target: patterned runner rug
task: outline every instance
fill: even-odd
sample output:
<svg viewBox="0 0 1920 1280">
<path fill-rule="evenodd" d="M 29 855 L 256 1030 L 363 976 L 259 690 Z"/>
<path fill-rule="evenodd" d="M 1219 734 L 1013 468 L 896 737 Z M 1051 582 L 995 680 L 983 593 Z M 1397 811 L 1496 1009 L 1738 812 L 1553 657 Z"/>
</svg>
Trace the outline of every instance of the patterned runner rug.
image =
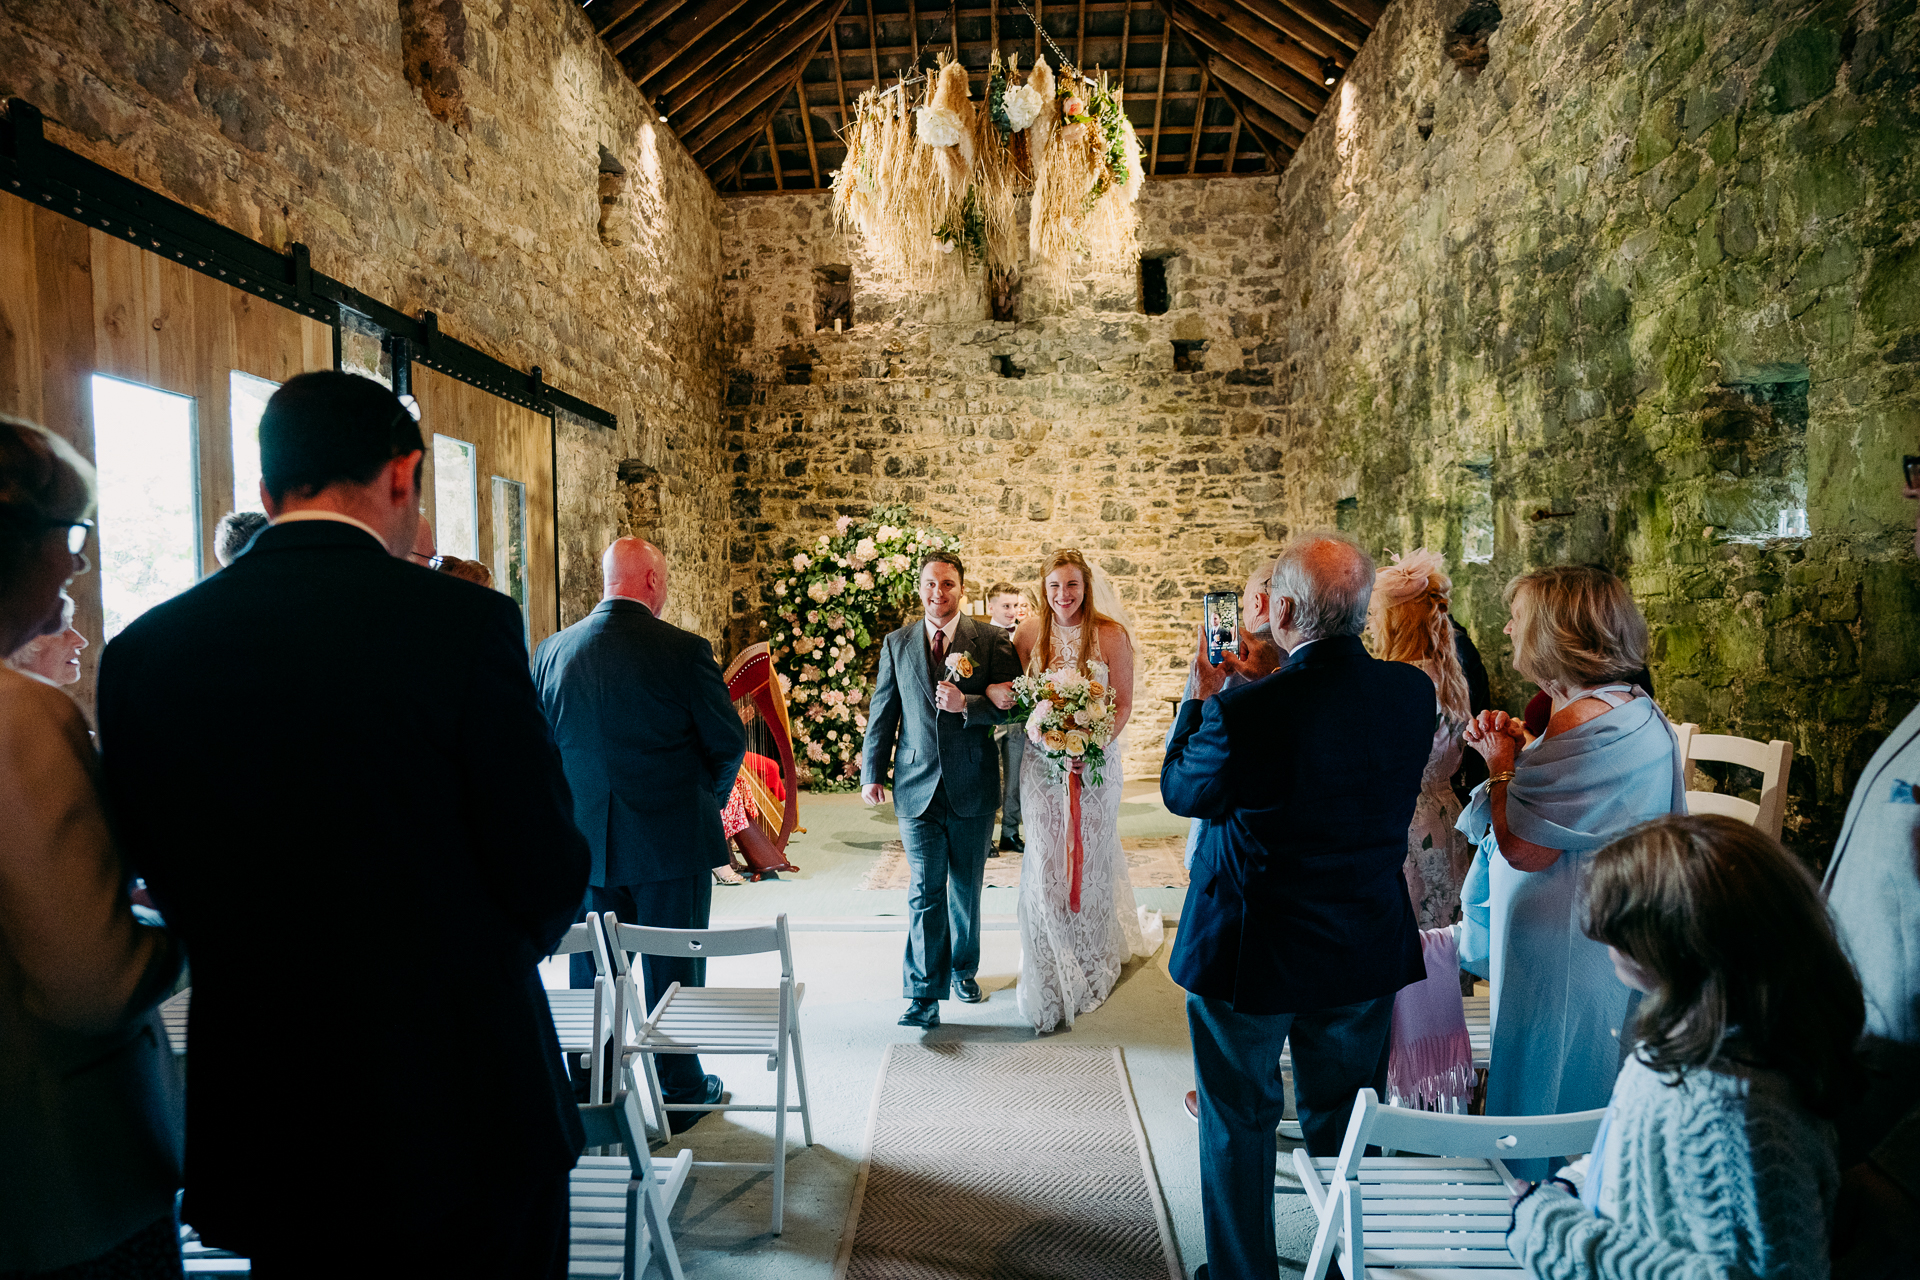
<svg viewBox="0 0 1920 1280">
<path fill-rule="evenodd" d="M 933 1045 L 892 1044 L 882 1066 L 869 1119 L 867 1148 L 833 1280 L 1183 1280 L 1183 1272 L 1118 1047 L 957 1043 Z"/>
<path fill-rule="evenodd" d="M 1130 883 L 1137 888 L 1167 887 L 1186 888 L 1190 878 L 1184 864 L 1185 836 L 1160 837 L 1122 838 L 1122 849 L 1127 859 Z M 909 870 L 902 841 L 890 839 L 858 887 L 864 890 L 909 889 Z M 1002 853 L 986 862 L 985 887 L 1019 887 L 1022 854 Z"/>
</svg>

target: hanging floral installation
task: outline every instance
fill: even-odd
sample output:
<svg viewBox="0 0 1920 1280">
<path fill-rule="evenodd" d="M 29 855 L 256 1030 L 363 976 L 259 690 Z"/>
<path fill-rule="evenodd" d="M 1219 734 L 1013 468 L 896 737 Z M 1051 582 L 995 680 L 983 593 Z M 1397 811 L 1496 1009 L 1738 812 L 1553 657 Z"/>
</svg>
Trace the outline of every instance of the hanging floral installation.
<svg viewBox="0 0 1920 1280">
<path fill-rule="evenodd" d="M 942 54 L 917 106 L 909 100 L 914 81 L 866 90 L 857 101 L 845 137 L 848 155 L 833 179 L 835 221 L 844 230 L 857 230 L 876 265 L 908 287 L 929 292 L 944 286 L 955 272 L 977 265 L 998 278 L 1018 274 L 1022 247 L 1017 201 L 1031 197 L 1024 247 L 1032 262 L 1067 266 L 1082 262 L 1095 270 L 1127 270 L 1139 255 L 1135 204 L 1144 181 L 1140 144 L 1125 113 L 1122 88 L 1065 64 L 1058 77 L 1043 56 L 1023 76 L 1016 55 L 1004 61 L 996 49 L 989 64 L 984 101 L 972 101 L 967 69 Z"/>
<path fill-rule="evenodd" d="M 915 598 L 919 565 L 929 551 L 959 549 L 960 539 L 914 522 L 910 509 L 894 506 L 879 509 L 866 519 L 842 516 L 812 544 L 791 547 L 785 572 L 770 583 L 774 621 L 769 634 L 773 658 L 790 711 L 796 758 L 806 786 L 814 791 L 842 791 L 858 785 L 869 688 L 858 656 L 881 638 L 873 629 L 884 611 L 908 606 Z"/>
</svg>

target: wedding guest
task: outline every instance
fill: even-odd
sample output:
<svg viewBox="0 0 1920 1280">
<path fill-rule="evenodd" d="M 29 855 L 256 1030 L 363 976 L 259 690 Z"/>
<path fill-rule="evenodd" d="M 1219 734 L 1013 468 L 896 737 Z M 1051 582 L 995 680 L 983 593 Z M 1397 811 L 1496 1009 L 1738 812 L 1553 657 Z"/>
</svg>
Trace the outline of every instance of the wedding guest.
<svg viewBox="0 0 1920 1280">
<path fill-rule="evenodd" d="M 480 586 L 491 588 L 493 583 L 491 570 L 484 564 L 478 561 L 449 556 L 440 556 L 433 561 L 433 566 L 437 571 Z"/>
<path fill-rule="evenodd" d="M 512 602 L 407 564 L 419 520 L 421 433 L 402 402 L 377 381 L 327 370 L 292 377 L 269 398 L 258 427 L 264 492 L 272 522 L 233 565 L 141 615 L 104 648 L 98 712 L 108 790 L 130 860 L 191 957 L 193 980 L 184 1216 L 207 1242 L 251 1257 L 258 1273 L 347 1274 L 378 1239 L 383 1271 L 561 1277 L 568 1261 L 568 1177 L 584 1140 L 537 968 L 576 917 L 589 863 L 527 667 L 522 616 Z M 414 1067 L 448 1060 L 427 1082 Z"/>
<path fill-rule="evenodd" d="M 1375 657 L 1417 665 L 1433 681 L 1439 709 L 1419 801 L 1407 835 L 1406 882 L 1421 929 L 1450 926 L 1458 915 L 1460 888 L 1473 857 L 1473 846 L 1454 827 L 1462 807 L 1450 782 L 1460 765 L 1463 732 L 1471 718 L 1469 688 L 1449 615 L 1451 583 L 1439 554 L 1420 547 L 1379 571 L 1374 588 L 1369 626 L 1370 649 Z"/>
<path fill-rule="evenodd" d="M 229 566 L 248 548 L 255 536 L 270 523 L 265 511 L 235 511 L 223 516 L 217 525 L 214 536 L 215 558 L 222 568 Z"/>
<path fill-rule="evenodd" d="M 1630 1280 L 1670 1276 L 1819 1277 L 1828 1272 L 1827 1229 L 1840 1179 L 1831 1123 L 1852 1090 L 1852 1048 L 1864 1020 L 1861 992 L 1809 875 L 1778 843 L 1743 823 L 1721 816 L 1669 816 L 1646 824 L 1594 852 L 1587 877 L 1584 931 L 1609 957 L 1621 983 L 1645 994 L 1632 1030 L 1634 1044 L 1615 1084 L 1591 1154 L 1548 1183 L 1521 1186 L 1515 1200 L 1508 1248 L 1534 1280 Z"/>
<path fill-rule="evenodd" d="M 1021 837 L 1020 773 L 1026 735 L 1016 726 L 1000 725 L 993 730 L 1002 768 L 1002 797 L 1001 832 L 997 849 L 990 847 L 988 857 L 995 857 L 1001 852 L 1024 852 L 1025 845 Z M 990 624 L 1012 636 L 1027 613 L 1024 595 L 1018 585 L 1003 579 L 988 589 L 987 602 Z"/>
<path fill-rule="evenodd" d="M 1492 707 L 1490 681 L 1478 649 L 1465 627 L 1449 612 L 1458 658 L 1467 683 L 1470 714 L 1475 716 Z M 1476 751 L 1463 750 L 1459 767 L 1451 781 L 1456 797 L 1464 808 L 1473 788 L 1488 777 L 1484 761 Z"/>
<path fill-rule="evenodd" d="M 1273 642 L 1269 602 L 1270 580 L 1276 561 L 1269 557 L 1256 565 L 1243 587 L 1239 610 L 1241 652 L 1239 664 L 1222 680 L 1221 689 L 1233 689 L 1276 671 L 1288 655 Z M 1191 871 L 1204 820 L 1195 818 L 1190 821 L 1184 857 L 1186 867 Z M 1196 698 L 1198 671 L 1190 669 L 1182 697 L 1182 702 Z M 1189 1112 L 1197 1116 L 1196 1093 L 1189 1092 Z M 1178 720 L 1169 726 L 1166 742 L 1170 747 Z"/>
<path fill-rule="evenodd" d="M 1516 671 L 1549 693 L 1554 709 L 1543 735 L 1522 749 L 1521 724 L 1499 710 L 1484 712 L 1466 729 L 1466 742 L 1484 757 L 1491 773 L 1458 823 L 1477 849 L 1463 898 L 1462 962 L 1486 964 L 1491 980 L 1492 1041 L 1485 1109 L 1489 1115 L 1547 1115 L 1604 1106 L 1619 1068 L 1632 994 L 1614 975 L 1603 946 L 1580 934 L 1578 882 L 1595 851 L 1626 830 L 1652 818 L 1686 812 L 1677 741 L 1657 703 L 1622 677 L 1644 665 L 1648 630 L 1624 583 L 1607 571 L 1582 565 L 1538 569 L 1513 580 L 1506 590 Z M 1545 1161 L 1514 1162 L 1519 1176 L 1544 1177 Z"/>
<path fill-rule="evenodd" d="M 81 676 L 80 654 L 88 645 L 88 639 L 73 625 L 75 601 L 62 589 L 59 630 L 36 637 L 15 651 L 6 661 L 16 670 L 36 675 L 56 685 L 70 685 L 76 683 Z"/>
<path fill-rule="evenodd" d="M 1203 1217 L 1209 1261 L 1225 1277 L 1272 1277 L 1277 1267 L 1274 1207 L 1275 1133 L 1285 1106 L 1278 1058 L 1290 1037 L 1299 1119 L 1311 1154 L 1336 1155 L 1359 1088 L 1385 1092 L 1393 994 L 1426 974 L 1401 866 L 1433 734 L 1433 683 L 1422 671 L 1369 657 L 1360 639 L 1376 572 L 1371 558 L 1343 534 L 1324 532 L 1299 536 L 1279 558 L 1270 582 L 1273 639 L 1290 655 L 1274 675 L 1222 693 L 1223 679 L 1242 665 L 1233 657 L 1209 666 L 1204 645 L 1195 656 L 1196 698 L 1182 702 L 1161 776 L 1161 793 L 1170 812 L 1206 819 L 1169 969 L 1185 990 L 1199 1095 Z"/>
<path fill-rule="evenodd" d="M 178 1076 L 154 1005 L 169 992 L 181 954 L 166 932 L 137 922 L 126 893 L 128 874 L 111 835 L 97 788 L 97 763 L 84 720 L 72 700 L 35 675 L 0 669 L 0 994 L 0 1275 L 52 1272 L 85 1276 L 179 1277 L 181 1265 L 173 1205 L 182 1167 L 182 1122 Z M 62 618 L 65 583 L 88 567 L 80 553 L 94 503 L 94 469 L 63 441 L 35 426 L 0 417 L 0 649 L 15 650 Z"/>
<path fill-rule="evenodd" d="M 747 732 L 731 701 L 709 642 L 660 618 L 668 595 L 670 570 L 664 554 L 653 543 L 631 537 L 614 540 L 602 555 L 603 600 L 587 617 L 540 643 L 534 658 L 534 677 L 571 786 L 574 817 L 593 854 L 584 910 L 615 913 L 622 923 L 680 929 L 705 929 L 709 924 L 715 868 L 731 863 L 722 819 L 747 747 Z M 722 1079 L 704 1073 L 696 1054 L 667 1054 L 655 1064 L 667 1104 L 710 1107 L 723 1101 Z M 650 1009 L 675 982 L 691 987 L 704 985 L 705 959 L 648 955 L 640 963 L 644 997 Z M 595 979 L 591 959 L 582 953 L 571 965 L 571 985 L 590 990 Z M 708 1112 L 676 1112 L 674 1131 L 688 1129 Z"/>
<path fill-rule="evenodd" d="M 1276 561 L 1269 557 L 1257 565 L 1244 585 L 1240 605 L 1241 663 L 1221 681 L 1221 690 L 1236 688 L 1272 673 L 1288 656 L 1273 641 L 1269 606 L 1271 577 Z M 1204 819 L 1194 818 L 1190 820 L 1184 857 L 1185 865 L 1191 872 L 1204 826 Z M 1190 1090 L 1185 1094 L 1184 1103 L 1189 1116 L 1197 1121 L 1199 1116 L 1198 1091 Z M 1182 697 L 1182 702 L 1196 698 L 1198 680 L 1197 670 L 1190 670 Z M 1169 726 L 1166 745 L 1171 746 L 1178 721 Z"/>
<path fill-rule="evenodd" d="M 1845 1173 L 1835 1232 L 1836 1275 L 1920 1275 L 1920 1110 L 1913 1086 L 1920 1077 L 1920 854 L 1920 706 L 1914 707 L 1876 751 L 1854 789 L 1823 889 L 1837 928 L 1866 992 L 1865 1034 L 1859 1051 L 1865 1079 L 1856 1099 L 1839 1117 L 1840 1156 Z M 1920 489 L 1903 488 L 1903 497 L 1920 500 Z M 1920 555 L 1920 524 L 1917 520 L 1914 545 Z"/>
</svg>

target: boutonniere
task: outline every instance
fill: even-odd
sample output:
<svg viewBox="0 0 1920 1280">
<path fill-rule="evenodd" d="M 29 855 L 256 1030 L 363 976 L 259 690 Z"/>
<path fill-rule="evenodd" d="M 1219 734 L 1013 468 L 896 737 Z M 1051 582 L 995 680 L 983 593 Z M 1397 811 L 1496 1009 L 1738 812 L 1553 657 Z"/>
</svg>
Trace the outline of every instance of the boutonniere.
<svg viewBox="0 0 1920 1280">
<path fill-rule="evenodd" d="M 963 651 L 948 653 L 945 660 L 946 669 L 954 679 L 969 679 L 974 673 L 974 665 L 969 654 Z"/>
</svg>

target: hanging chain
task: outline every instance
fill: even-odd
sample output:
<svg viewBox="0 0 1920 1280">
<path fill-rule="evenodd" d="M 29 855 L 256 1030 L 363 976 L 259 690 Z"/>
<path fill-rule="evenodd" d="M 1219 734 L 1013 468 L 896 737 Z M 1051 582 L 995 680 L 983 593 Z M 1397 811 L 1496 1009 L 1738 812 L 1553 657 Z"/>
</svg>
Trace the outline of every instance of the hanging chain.
<svg viewBox="0 0 1920 1280">
<path fill-rule="evenodd" d="M 1046 45 L 1053 53 L 1062 70 L 1069 72 L 1076 78 L 1086 80 L 1085 75 L 1066 55 L 1028 5 L 1026 0 L 1015 0 L 1020 8 L 1032 22 Z"/>
</svg>

